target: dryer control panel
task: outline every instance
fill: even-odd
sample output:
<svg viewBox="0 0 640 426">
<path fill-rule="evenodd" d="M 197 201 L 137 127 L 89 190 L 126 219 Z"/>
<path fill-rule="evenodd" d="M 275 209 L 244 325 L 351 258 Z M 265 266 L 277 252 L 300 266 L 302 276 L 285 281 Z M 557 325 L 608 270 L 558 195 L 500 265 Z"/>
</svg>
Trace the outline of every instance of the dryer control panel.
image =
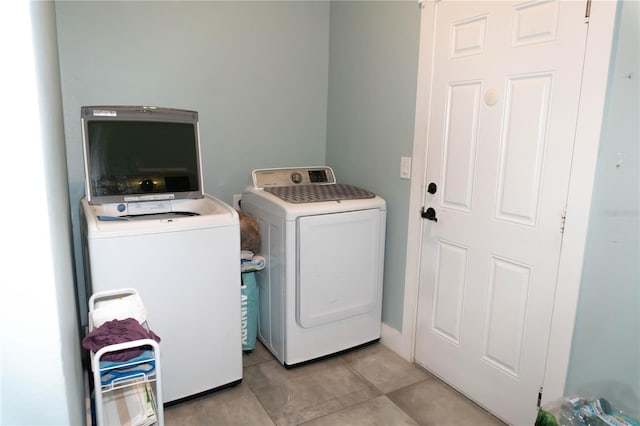
<svg viewBox="0 0 640 426">
<path fill-rule="evenodd" d="M 252 183 L 254 188 L 278 187 L 304 185 L 320 185 L 335 184 L 336 180 L 332 169 L 327 166 L 321 166 L 317 167 L 280 168 L 268 169 L 257 169 L 252 172 Z"/>
</svg>

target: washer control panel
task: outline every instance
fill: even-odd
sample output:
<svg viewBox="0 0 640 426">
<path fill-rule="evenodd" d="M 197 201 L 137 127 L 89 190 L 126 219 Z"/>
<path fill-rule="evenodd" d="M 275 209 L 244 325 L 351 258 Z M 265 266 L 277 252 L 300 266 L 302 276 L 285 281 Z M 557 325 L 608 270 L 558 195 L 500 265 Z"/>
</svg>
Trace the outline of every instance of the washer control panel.
<svg viewBox="0 0 640 426">
<path fill-rule="evenodd" d="M 320 166 L 318 167 L 282 168 L 270 169 L 258 169 L 253 171 L 252 178 L 254 188 L 290 186 L 318 184 L 316 185 L 336 184 L 335 176 L 332 169 L 327 166 Z"/>
</svg>

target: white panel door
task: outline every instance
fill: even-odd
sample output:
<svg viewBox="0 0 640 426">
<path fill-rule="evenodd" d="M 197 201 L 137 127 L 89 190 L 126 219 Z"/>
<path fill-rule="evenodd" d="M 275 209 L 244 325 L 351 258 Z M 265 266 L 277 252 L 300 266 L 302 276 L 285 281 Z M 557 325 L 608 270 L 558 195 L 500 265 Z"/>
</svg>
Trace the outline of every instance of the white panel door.
<svg viewBox="0 0 640 426">
<path fill-rule="evenodd" d="M 427 159 L 426 183 L 437 186 L 426 194 L 425 207 L 434 209 L 437 221 L 425 221 L 422 252 L 415 357 L 416 361 L 504 420 L 517 426 L 534 424 L 538 392 L 543 380 L 562 235 L 561 230 L 568 185 L 586 36 L 584 1 L 466 2 L 436 1 Z"/>
</svg>

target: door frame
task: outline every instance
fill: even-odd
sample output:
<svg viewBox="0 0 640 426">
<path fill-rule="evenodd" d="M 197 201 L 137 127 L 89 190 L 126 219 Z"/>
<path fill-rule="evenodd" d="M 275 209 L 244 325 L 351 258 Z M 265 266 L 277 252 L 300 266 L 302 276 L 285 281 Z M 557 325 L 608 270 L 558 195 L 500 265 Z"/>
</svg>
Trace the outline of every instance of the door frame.
<svg viewBox="0 0 640 426">
<path fill-rule="evenodd" d="M 575 140 L 581 142 L 574 145 L 566 211 L 565 227 L 556 282 L 564 283 L 556 289 L 544 381 L 543 404 L 563 396 L 569 363 L 580 287 L 584 254 L 592 196 L 592 191 L 600 142 L 618 5 L 618 1 L 606 0 L 592 0 L 588 30 Z M 382 342 L 407 360 L 414 361 L 422 240 L 424 220 L 419 216 L 425 196 L 427 141 L 429 121 L 420 118 L 429 116 L 431 69 L 433 50 L 433 32 L 436 3 L 447 0 L 423 0 L 418 2 L 421 8 L 420 40 L 413 152 L 413 170 L 411 176 L 405 275 L 402 332 L 382 323 Z"/>
</svg>

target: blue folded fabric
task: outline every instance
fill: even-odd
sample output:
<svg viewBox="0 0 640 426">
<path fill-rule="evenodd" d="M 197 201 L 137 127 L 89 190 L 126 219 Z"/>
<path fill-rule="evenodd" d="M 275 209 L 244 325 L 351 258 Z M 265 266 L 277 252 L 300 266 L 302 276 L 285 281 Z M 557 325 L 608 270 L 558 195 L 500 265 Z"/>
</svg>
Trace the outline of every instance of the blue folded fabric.
<svg viewBox="0 0 640 426">
<path fill-rule="evenodd" d="M 149 350 L 145 350 L 142 354 L 125 362 L 103 361 L 100 362 L 101 380 L 101 385 L 107 385 L 111 383 L 116 379 L 120 380 L 130 377 L 145 375 L 151 373 L 155 370 L 155 360 L 153 351 Z"/>
<path fill-rule="evenodd" d="M 257 255 L 250 251 L 242 251 L 240 256 L 241 264 L 241 272 L 245 272 L 258 271 L 264 269 L 265 265 L 265 260 L 263 256 Z"/>
</svg>

